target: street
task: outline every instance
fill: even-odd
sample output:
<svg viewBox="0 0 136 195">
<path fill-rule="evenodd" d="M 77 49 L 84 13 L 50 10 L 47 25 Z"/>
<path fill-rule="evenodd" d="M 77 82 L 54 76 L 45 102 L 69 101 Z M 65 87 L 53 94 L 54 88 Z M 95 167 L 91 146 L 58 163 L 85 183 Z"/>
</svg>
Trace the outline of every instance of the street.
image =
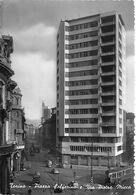
<svg viewBox="0 0 136 195">
<path fill-rule="evenodd" d="M 60 168 L 56 168 L 59 170 L 60 174 L 52 174 L 51 171 L 53 167 L 50 168 L 46 167 L 46 165 L 45 160 L 49 158 L 49 157 L 43 150 L 41 153 L 37 154 L 34 156 L 28 158 L 28 161 L 25 162 L 26 171 L 22 171 L 18 174 L 17 174 L 13 184 L 11 187 L 11 194 L 28 194 L 28 189 L 30 185 L 32 190 L 32 195 L 36 195 L 41 194 L 47 195 L 54 194 L 54 191 L 53 186 L 57 183 L 67 186 L 70 181 L 74 180 L 74 178 L 73 173 L 76 172 L 76 174 L 75 178 L 78 183 L 80 188 L 83 184 L 85 184 L 89 183 L 90 179 L 90 173 L 88 170 L 84 169 L 76 169 Z M 118 189 L 99 189 L 96 187 L 97 188 L 92 191 L 89 190 L 91 189 L 84 189 L 86 188 L 78 189 L 64 189 L 61 194 L 64 195 L 84 195 L 82 194 L 88 195 L 92 194 L 93 195 L 111 195 L 116 194 L 117 190 Z M 39 172 L 41 177 L 40 185 L 35 188 L 32 185 L 32 179 L 35 172 Z M 98 182 L 104 179 L 104 175 L 99 173 L 95 172 L 94 171 L 94 183 L 100 183 Z M 133 190 L 118 190 L 118 195 L 130 195 L 133 193 L 129 193 Z"/>
</svg>

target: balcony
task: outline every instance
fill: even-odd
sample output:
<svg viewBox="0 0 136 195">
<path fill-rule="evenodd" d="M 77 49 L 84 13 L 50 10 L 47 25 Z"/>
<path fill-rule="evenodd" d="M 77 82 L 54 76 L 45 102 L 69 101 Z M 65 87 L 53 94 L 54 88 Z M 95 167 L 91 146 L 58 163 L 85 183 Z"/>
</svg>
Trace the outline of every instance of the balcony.
<svg viewBox="0 0 136 195">
<path fill-rule="evenodd" d="M 0 146 L 0 156 L 7 155 L 11 154 L 12 153 L 17 149 L 16 144 L 7 144 Z"/>
<path fill-rule="evenodd" d="M 106 86 L 102 85 L 101 86 L 102 93 L 101 91 L 100 95 L 115 95 L 116 93 L 115 86 L 111 86 L 110 84 L 110 87 L 108 83 L 108 86 L 104 85 Z M 113 99 L 113 98 L 112 97 L 112 99 Z"/>
<path fill-rule="evenodd" d="M 115 64 L 115 59 L 114 55 L 110 55 L 106 56 L 101 56 L 101 64 L 104 65 L 110 65 Z"/>
<path fill-rule="evenodd" d="M 115 116 L 116 114 L 115 110 L 114 112 L 102 112 L 101 116 Z"/>
<path fill-rule="evenodd" d="M 102 26 L 111 24 L 115 24 L 115 15 L 111 15 L 113 16 L 106 16 L 101 18 L 101 24 Z"/>
<path fill-rule="evenodd" d="M 111 24 L 112 25 L 105 25 L 101 26 L 101 34 L 102 36 L 115 34 L 115 25 Z"/>
<path fill-rule="evenodd" d="M 14 73 L 14 72 L 11 68 L 9 64 L 10 63 L 7 63 L 5 59 L 1 58 L 1 55 L 0 57 L 0 72 L 9 77 L 10 77 L 15 74 Z"/>
<path fill-rule="evenodd" d="M 104 76 L 108 76 L 115 75 L 115 67 L 111 65 L 112 66 L 105 67 L 101 67 L 101 71 L 100 69 L 101 73 L 102 78 Z M 115 76 L 114 77 L 115 79 Z"/>
<path fill-rule="evenodd" d="M 102 101 L 101 106 L 113 106 L 117 103 L 114 101 L 108 101 L 107 102 L 103 102 Z"/>
<path fill-rule="evenodd" d="M 117 84 L 113 81 L 113 82 L 108 81 L 110 82 L 103 82 L 102 81 L 101 86 L 109 86 Z"/>
<path fill-rule="evenodd" d="M 115 75 L 115 71 L 110 71 L 112 72 L 103 72 L 102 71 L 101 76 L 111 76 Z"/>
<path fill-rule="evenodd" d="M 114 91 L 111 91 L 107 92 L 101 92 L 100 95 L 103 96 L 112 96 L 116 95 L 116 92 Z"/>
<path fill-rule="evenodd" d="M 114 122 L 102 122 L 101 125 L 103 127 L 116 126 L 116 123 Z"/>
<path fill-rule="evenodd" d="M 101 46 L 113 45 L 112 46 L 115 44 L 115 36 L 113 35 L 108 35 L 110 36 L 105 36 L 101 37 L 101 41 L 100 39 Z"/>
</svg>

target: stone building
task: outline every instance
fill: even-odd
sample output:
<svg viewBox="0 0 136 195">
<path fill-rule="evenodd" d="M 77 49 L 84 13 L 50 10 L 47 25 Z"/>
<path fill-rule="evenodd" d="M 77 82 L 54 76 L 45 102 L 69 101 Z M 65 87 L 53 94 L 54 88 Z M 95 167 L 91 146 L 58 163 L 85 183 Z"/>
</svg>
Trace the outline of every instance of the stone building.
<svg viewBox="0 0 136 195">
<path fill-rule="evenodd" d="M 51 117 L 50 108 L 49 110 L 48 105 L 47 107 L 43 101 L 42 103 L 42 112 L 41 123 L 43 123 Z"/>
<path fill-rule="evenodd" d="M 38 136 L 37 134 L 37 137 L 39 137 L 39 143 L 43 144 L 42 145 L 41 147 L 45 149 L 49 149 L 49 150 L 54 152 L 55 150 L 56 152 L 56 108 L 52 108 L 51 111 L 51 117 L 49 118 L 43 123 L 39 126 L 38 133 L 36 133 L 40 135 Z"/>
<path fill-rule="evenodd" d="M 12 170 L 19 172 L 20 170 L 20 166 L 22 162 L 23 164 L 24 159 L 24 155 L 25 143 L 24 144 L 25 137 L 24 126 L 25 118 L 24 113 L 24 109 L 22 108 L 21 101 L 22 96 L 20 88 L 16 87 L 13 91 L 11 95 L 12 101 L 12 105 L 11 118 L 10 116 L 11 122 L 11 126 L 12 132 L 14 135 L 14 141 L 15 141 L 17 145 L 17 149 L 11 157 L 12 165 L 11 170 Z"/>
<path fill-rule="evenodd" d="M 11 156 L 14 152 L 16 149 L 16 143 L 12 140 L 14 140 L 14 136 L 12 131 L 10 127 L 10 120 L 11 110 L 12 100 L 10 99 L 12 91 L 16 87 L 16 83 L 10 79 L 13 76 L 14 72 L 11 67 L 11 64 L 10 55 L 13 51 L 13 40 L 11 36 L 7 36 L 3 35 L 0 38 L 0 179 L 1 177 L 0 181 L 0 193 L 4 194 L 8 194 L 10 192 L 10 188 L 9 184 L 10 180 L 11 165 Z"/>
</svg>

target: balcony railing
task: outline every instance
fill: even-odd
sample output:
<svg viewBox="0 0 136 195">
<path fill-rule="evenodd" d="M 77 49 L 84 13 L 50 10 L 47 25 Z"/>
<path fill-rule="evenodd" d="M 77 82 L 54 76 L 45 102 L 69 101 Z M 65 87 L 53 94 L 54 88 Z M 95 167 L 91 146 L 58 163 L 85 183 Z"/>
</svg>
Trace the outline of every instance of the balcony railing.
<svg viewBox="0 0 136 195">
<path fill-rule="evenodd" d="M 101 126 L 107 126 L 105 127 L 112 126 L 116 126 L 116 123 L 114 122 L 103 122 L 102 121 Z"/>
<path fill-rule="evenodd" d="M 1 146 L 0 147 L 0 156 L 7 155 L 13 153 L 17 148 L 15 144 L 6 144 Z"/>
</svg>

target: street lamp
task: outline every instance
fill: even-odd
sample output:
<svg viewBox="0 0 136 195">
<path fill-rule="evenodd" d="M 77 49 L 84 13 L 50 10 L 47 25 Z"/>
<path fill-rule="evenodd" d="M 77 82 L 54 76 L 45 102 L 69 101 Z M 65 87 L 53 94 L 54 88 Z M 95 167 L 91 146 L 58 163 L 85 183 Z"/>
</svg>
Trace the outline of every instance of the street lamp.
<svg viewBox="0 0 136 195">
<path fill-rule="evenodd" d="M 93 143 L 92 141 L 91 148 L 91 181 L 90 182 L 92 186 L 93 183 Z"/>
<path fill-rule="evenodd" d="M 92 140 L 91 147 L 91 176 L 90 183 L 92 186 L 93 182 L 93 142 Z M 87 149 L 85 148 L 86 153 L 87 151 Z M 90 146 L 89 144 L 88 146 Z"/>
<path fill-rule="evenodd" d="M 109 153 L 110 151 L 108 147 L 108 169 L 110 172 L 110 158 Z"/>
</svg>

